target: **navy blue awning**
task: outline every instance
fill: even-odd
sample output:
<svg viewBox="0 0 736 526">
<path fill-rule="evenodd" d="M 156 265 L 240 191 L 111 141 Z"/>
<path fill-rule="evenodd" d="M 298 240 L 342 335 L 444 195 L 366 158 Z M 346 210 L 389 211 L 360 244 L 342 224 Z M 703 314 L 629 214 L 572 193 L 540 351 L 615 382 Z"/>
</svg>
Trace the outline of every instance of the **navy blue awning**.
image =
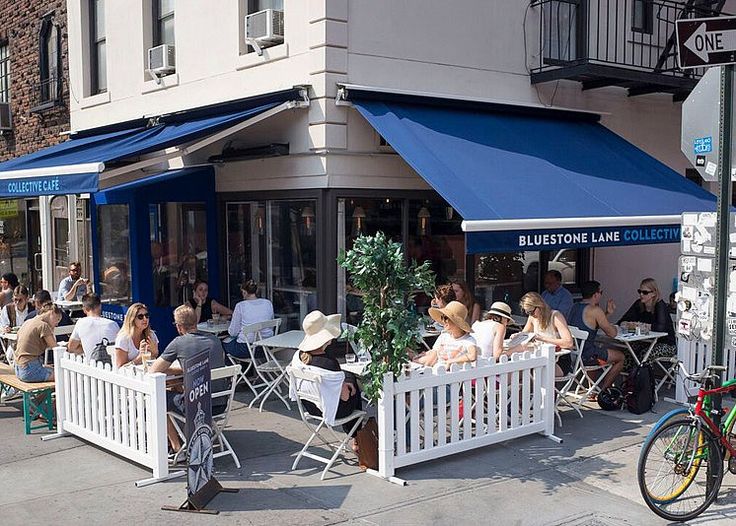
<svg viewBox="0 0 736 526">
<path fill-rule="evenodd" d="M 195 117 L 187 119 L 185 115 L 177 114 L 169 120 L 162 119 L 160 123 L 150 126 L 140 126 L 124 130 L 88 136 L 70 140 L 0 164 L 0 197 L 20 197 L 94 192 L 98 190 L 99 175 L 106 168 L 123 161 L 134 161 L 140 156 L 201 140 L 229 130 L 235 130 L 239 124 L 280 106 L 286 106 L 286 100 L 265 102 L 259 99 L 259 105 L 240 109 L 214 115 L 197 112 Z"/>
<path fill-rule="evenodd" d="M 407 163 L 462 215 L 469 253 L 679 242 L 679 216 L 684 211 L 715 211 L 715 197 L 598 123 L 595 117 L 559 112 L 509 107 L 507 111 L 498 105 L 488 107 L 425 103 L 417 96 L 413 101 L 381 99 L 380 95 L 349 91 L 349 98 L 356 108 Z"/>
</svg>

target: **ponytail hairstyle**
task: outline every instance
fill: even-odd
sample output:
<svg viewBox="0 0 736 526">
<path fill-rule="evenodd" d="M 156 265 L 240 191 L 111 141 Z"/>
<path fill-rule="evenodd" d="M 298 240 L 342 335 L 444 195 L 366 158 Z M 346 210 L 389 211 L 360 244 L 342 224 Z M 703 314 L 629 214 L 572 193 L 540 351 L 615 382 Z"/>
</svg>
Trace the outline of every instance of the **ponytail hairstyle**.
<svg viewBox="0 0 736 526">
<path fill-rule="evenodd" d="M 258 290 L 258 285 L 253 279 L 249 279 L 241 284 L 241 290 L 247 293 L 248 294 L 256 294 Z"/>
</svg>

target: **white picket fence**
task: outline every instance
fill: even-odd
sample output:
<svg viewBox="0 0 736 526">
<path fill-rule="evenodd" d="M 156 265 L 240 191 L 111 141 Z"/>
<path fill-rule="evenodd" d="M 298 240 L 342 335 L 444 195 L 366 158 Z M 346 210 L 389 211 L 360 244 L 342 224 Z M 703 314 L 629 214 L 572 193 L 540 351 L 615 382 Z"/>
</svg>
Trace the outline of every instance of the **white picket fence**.
<svg viewBox="0 0 736 526">
<path fill-rule="evenodd" d="M 540 350 L 514 354 L 510 359 L 503 355 L 498 363 L 479 358 L 476 364 L 453 365 L 449 372 L 442 366 L 404 374 L 395 381 L 391 374 L 384 377 L 383 392 L 378 408 L 379 446 L 379 476 L 395 482 L 403 482 L 394 476 L 395 469 L 535 433 L 541 433 L 559 442 L 554 435 L 554 391 L 555 358 L 553 345 L 544 345 Z"/>
<path fill-rule="evenodd" d="M 677 342 L 678 354 L 678 359 L 682 361 L 685 368 L 689 373 L 697 373 L 703 370 L 706 366 L 711 364 L 712 356 L 712 347 L 709 342 L 695 341 L 690 341 L 678 336 Z M 684 380 L 680 374 L 676 386 L 676 401 L 680 403 L 688 403 L 688 397 L 697 395 L 698 385 L 692 382 Z M 728 345 L 724 351 L 724 364 L 727 368 L 723 378 L 728 379 L 736 378 L 736 350 Z"/>
<path fill-rule="evenodd" d="M 72 434 L 153 470 L 153 477 L 135 483 L 141 486 L 179 476 L 181 472 L 169 474 L 167 456 L 166 375 L 161 373 L 147 374 L 129 368 L 114 370 L 97 362 L 87 363 L 81 355 L 68 354 L 63 347 L 54 348 L 54 361 L 56 392 L 57 434 L 48 437 L 52 438 Z"/>
</svg>

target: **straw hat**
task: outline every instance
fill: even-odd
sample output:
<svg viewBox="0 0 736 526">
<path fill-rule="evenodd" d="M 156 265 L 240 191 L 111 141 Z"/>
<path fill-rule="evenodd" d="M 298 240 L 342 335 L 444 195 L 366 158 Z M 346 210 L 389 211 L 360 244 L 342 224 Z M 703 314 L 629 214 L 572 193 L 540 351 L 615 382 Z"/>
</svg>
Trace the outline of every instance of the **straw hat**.
<svg viewBox="0 0 736 526">
<path fill-rule="evenodd" d="M 327 343 L 340 336 L 341 332 L 340 322 L 341 318 L 341 314 L 335 314 L 327 316 L 320 311 L 316 310 L 311 312 L 305 316 L 302 324 L 305 334 L 304 338 L 297 348 L 301 351 L 308 352 L 319 349 Z"/>
<path fill-rule="evenodd" d="M 504 302 L 498 301 L 494 302 L 488 312 L 488 314 L 492 314 L 500 316 L 509 320 L 513 322 L 514 321 L 511 315 L 512 311 L 509 305 Z"/>
<path fill-rule="evenodd" d="M 429 315 L 437 322 L 442 323 L 442 317 L 443 315 L 450 319 L 454 324 L 458 326 L 466 332 L 471 332 L 472 330 L 466 319 L 468 314 L 467 309 L 463 304 L 457 301 L 452 301 L 443 308 L 429 308 Z"/>
</svg>

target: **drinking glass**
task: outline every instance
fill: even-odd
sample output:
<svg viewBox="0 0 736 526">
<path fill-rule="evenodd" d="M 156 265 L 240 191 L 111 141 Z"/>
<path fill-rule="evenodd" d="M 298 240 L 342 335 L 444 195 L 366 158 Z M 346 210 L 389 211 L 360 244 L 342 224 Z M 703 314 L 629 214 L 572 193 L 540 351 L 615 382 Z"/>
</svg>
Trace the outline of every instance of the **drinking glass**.
<svg viewBox="0 0 736 526">
<path fill-rule="evenodd" d="M 219 324 L 220 320 L 220 314 L 218 313 L 213 312 L 212 314 L 212 318 L 214 322 L 214 324 Z"/>
<path fill-rule="evenodd" d="M 148 363 L 151 359 L 151 352 L 149 351 L 141 351 L 140 354 L 142 362 L 144 372 L 147 372 L 148 368 Z"/>
<path fill-rule="evenodd" d="M 355 363 L 356 361 L 356 355 L 353 353 L 347 353 L 345 356 L 346 363 Z"/>
</svg>

